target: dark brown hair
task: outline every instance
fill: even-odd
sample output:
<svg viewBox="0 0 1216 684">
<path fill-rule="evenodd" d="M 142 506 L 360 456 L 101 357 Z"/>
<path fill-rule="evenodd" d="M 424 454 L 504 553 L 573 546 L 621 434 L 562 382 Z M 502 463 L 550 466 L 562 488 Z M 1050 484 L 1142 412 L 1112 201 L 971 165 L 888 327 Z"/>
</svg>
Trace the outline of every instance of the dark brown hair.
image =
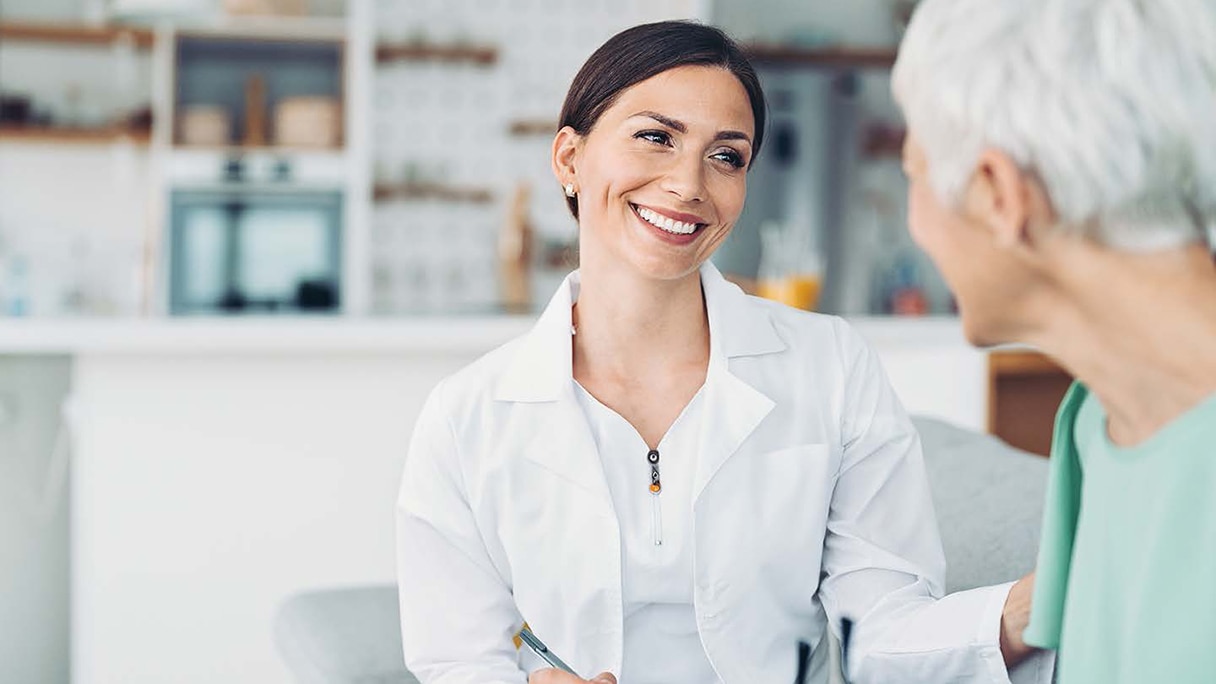
<svg viewBox="0 0 1216 684">
<path fill-rule="evenodd" d="M 754 118 L 753 162 L 760 151 L 766 118 L 766 103 L 758 77 L 743 51 L 728 35 L 718 28 L 689 21 L 665 21 L 632 27 L 616 34 L 593 53 L 574 77 L 561 111 L 559 129 L 568 125 L 580 135 L 587 135 L 602 115 L 625 89 L 658 74 L 680 66 L 691 65 L 717 66 L 728 70 L 738 78 L 748 95 Z M 577 198 L 566 198 L 572 215 L 578 217 Z"/>
</svg>

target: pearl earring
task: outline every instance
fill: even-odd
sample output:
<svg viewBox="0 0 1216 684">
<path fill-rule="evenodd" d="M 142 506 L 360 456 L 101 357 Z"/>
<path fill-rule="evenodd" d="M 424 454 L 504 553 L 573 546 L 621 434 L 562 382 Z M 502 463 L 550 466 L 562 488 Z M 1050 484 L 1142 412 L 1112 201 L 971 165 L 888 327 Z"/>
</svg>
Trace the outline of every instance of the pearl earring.
<svg viewBox="0 0 1216 684">
<path fill-rule="evenodd" d="M 564 185 L 564 189 L 566 196 L 572 198 L 576 196 L 576 194 L 573 183 L 568 183 Z"/>
</svg>

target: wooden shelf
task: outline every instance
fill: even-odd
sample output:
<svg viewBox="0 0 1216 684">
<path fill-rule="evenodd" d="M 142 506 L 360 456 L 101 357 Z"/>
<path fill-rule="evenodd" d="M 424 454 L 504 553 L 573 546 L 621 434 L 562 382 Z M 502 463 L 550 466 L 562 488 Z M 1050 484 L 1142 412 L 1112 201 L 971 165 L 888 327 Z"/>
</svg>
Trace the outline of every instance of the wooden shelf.
<svg viewBox="0 0 1216 684">
<path fill-rule="evenodd" d="M 450 186 L 432 183 L 404 183 L 400 184 L 375 184 L 373 191 L 373 198 L 379 202 L 399 200 L 411 201 L 432 199 L 450 202 L 480 204 L 485 204 L 493 202 L 493 194 L 489 189 Z"/>
<path fill-rule="evenodd" d="M 46 126 L 30 126 L 3 124 L 0 128 L 0 141 L 13 141 L 35 143 L 70 144 L 108 144 L 126 140 L 139 145 L 148 145 L 152 133 L 146 130 L 134 130 L 114 127 L 96 128 L 85 128 Z"/>
<path fill-rule="evenodd" d="M 541 120 L 517 120 L 510 122 L 508 129 L 509 134 L 516 137 L 535 136 L 553 136 L 556 132 L 558 128 L 558 122 L 555 120 Z"/>
<path fill-rule="evenodd" d="M 420 43 L 402 43 L 398 44 L 382 43 L 376 47 L 376 60 L 380 63 L 399 61 L 423 61 L 468 62 L 480 65 L 491 65 L 498 61 L 498 49 L 491 46 L 463 45 L 459 44 L 447 45 L 418 42 Z"/>
<path fill-rule="evenodd" d="M 745 50 L 752 61 L 759 66 L 811 67 L 834 68 L 863 68 L 888 69 L 893 66 L 896 58 L 895 48 L 840 47 L 806 48 L 758 43 L 746 45 Z"/>
<path fill-rule="evenodd" d="M 349 29 L 345 17 L 237 15 L 221 17 L 207 21 L 180 22 L 177 27 L 177 35 L 189 39 L 196 39 L 282 43 L 344 43 Z"/>
<path fill-rule="evenodd" d="M 9 41 L 46 42 L 76 45 L 110 45 L 120 41 L 130 39 L 136 47 L 146 49 L 153 45 L 154 35 L 150 29 L 130 26 L 45 23 L 17 21 L 0 21 L 0 40 Z"/>
<path fill-rule="evenodd" d="M 321 147 L 317 146 L 296 146 L 271 144 L 259 145 L 231 144 L 223 145 L 189 144 L 177 142 L 172 145 L 173 151 L 188 152 L 207 152 L 237 155 L 245 153 L 261 153 L 308 154 L 334 156 L 342 156 L 346 151 L 344 146 Z"/>
</svg>

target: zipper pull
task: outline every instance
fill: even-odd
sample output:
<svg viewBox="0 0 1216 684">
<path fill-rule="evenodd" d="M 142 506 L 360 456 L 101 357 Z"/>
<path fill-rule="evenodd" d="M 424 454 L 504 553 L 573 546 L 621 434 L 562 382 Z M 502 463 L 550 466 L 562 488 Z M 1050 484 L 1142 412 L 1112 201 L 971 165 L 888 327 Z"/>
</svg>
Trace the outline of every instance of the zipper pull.
<svg viewBox="0 0 1216 684">
<path fill-rule="evenodd" d="M 647 460 L 650 465 L 650 474 L 651 482 L 649 489 L 652 495 L 652 529 L 655 546 L 661 546 L 663 537 L 662 530 L 660 499 L 662 488 L 659 466 L 660 454 L 657 450 L 650 450 L 647 454 Z"/>
</svg>

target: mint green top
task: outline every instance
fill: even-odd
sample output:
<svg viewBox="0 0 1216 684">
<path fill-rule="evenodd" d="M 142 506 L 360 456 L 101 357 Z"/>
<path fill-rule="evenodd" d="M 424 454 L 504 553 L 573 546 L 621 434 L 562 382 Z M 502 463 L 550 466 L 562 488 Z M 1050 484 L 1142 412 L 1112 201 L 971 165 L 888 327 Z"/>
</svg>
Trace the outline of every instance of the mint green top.
<svg viewBox="0 0 1216 684">
<path fill-rule="evenodd" d="M 1216 683 L 1216 395 L 1211 396 L 1138 445 L 1126 449 L 1112 444 L 1107 435 L 1105 410 L 1083 385 L 1073 384 L 1057 413 L 1031 621 L 1023 636 L 1030 645 L 1059 649 L 1058 684 Z"/>
</svg>

